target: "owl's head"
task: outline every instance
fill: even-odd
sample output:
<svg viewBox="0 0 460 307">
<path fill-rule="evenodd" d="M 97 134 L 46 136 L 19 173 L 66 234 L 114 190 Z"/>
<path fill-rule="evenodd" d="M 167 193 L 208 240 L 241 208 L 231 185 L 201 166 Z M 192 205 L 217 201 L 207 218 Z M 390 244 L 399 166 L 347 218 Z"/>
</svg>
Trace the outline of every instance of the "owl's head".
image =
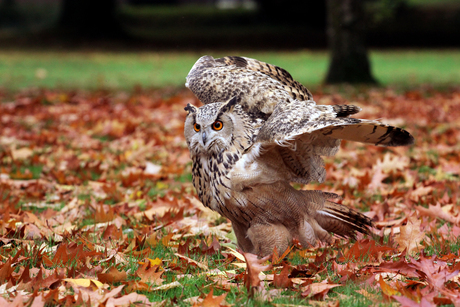
<svg viewBox="0 0 460 307">
<path fill-rule="evenodd" d="M 234 143 L 234 137 L 238 128 L 244 126 L 240 112 L 234 112 L 237 107 L 238 100 L 236 97 L 224 102 L 218 102 L 205 105 L 199 108 L 189 104 L 185 109 L 188 113 L 184 127 L 184 134 L 189 148 L 192 155 L 201 154 L 216 154 L 228 150 Z"/>
</svg>

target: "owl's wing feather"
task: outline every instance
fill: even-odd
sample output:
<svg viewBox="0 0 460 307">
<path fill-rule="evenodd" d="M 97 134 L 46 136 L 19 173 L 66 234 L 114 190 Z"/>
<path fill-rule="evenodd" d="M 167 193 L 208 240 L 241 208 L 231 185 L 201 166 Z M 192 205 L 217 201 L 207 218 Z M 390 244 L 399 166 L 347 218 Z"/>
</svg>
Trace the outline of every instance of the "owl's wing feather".
<svg viewBox="0 0 460 307">
<path fill-rule="evenodd" d="M 307 133 L 315 135 L 317 139 L 329 138 L 330 139 L 340 139 L 384 146 L 400 146 L 409 145 L 414 143 L 414 139 L 410 133 L 403 129 L 378 122 L 378 121 L 343 117 L 337 118 L 315 108 L 309 107 L 305 107 L 302 102 L 295 101 L 290 103 L 282 104 L 278 104 L 273 113 L 263 126 L 257 136 L 256 141 L 264 143 L 276 143 L 281 145 L 285 143 L 289 146 L 289 141 L 302 139 L 302 135 Z"/>
<path fill-rule="evenodd" d="M 273 113 L 260 129 L 254 141 L 256 154 L 253 154 L 253 159 L 259 166 L 266 165 L 269 169 L 274 163 L 273 156 L 283 161 L 283 167 L 269 170 L 262 178 L 283 178 L 288 181 L 302 183 L 308 183 L 313 181 L 324 182 L 326 175 L 322 156 L 332 156 L 337 153 L 342 139 L 385 146 L 396 146 L 412 144 L 415 140 L 407 131 L 375 121 L 343 117 L 337 117 L 335 111 L 328 106 L 307 107 L 301 102 L 295 101 L 290 103 L 278 105 Z M 238 182 L 241 186 L 253 186 L 255 179 L 247 180 L 243 179 Z M 240 173 L 244 173 L 243 169 Z"/>
<path fill-rule="evenodd" d="M 289 72 L 284 69 L 274 65 L 270 64 L 254 59 L 245 57 L 235 56 L 226 56 L 226 57 L 215 59 L 215 61 L 219 63 L 223 63 L 228 66 L 234 66 L 248 69 L 256 72 L 260 72 L 266 75 L 271 78 L 276 80 L 280 82 L 284 85 L 284 89 L 289 93 L 292 98 L 304 101 L 311 100 L 313 99 L 311 92 L 304 86 L 293 78 Z"/>
</svg>

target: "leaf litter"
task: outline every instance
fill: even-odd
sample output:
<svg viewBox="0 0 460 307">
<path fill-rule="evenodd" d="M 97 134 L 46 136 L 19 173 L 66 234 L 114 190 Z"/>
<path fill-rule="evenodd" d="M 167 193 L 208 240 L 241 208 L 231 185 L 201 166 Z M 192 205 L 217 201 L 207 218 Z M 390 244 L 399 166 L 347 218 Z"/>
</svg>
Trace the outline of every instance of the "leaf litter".
<svg viewBox="0 0 460 307">
<path fill-rule="evenodd" d="M 303 188 L 325 190 L 342 195 L 344 204 L 364 212 L 375 221 L 374 235 L 368 236 L 358 235 L 356 239 L 337 239 L 333 245 L 302 248 L 294 246 L 287 251 L 275 251 L 273 256 L 261 259 L 238 251 L 229 222 L 200 204 L 191 183 L 191 164 L 183 135 L 184 107 L 189 102 L 199 104 L 190 92 L 167 92 L 68 92 L 45 90 L 25 90 L 11 99 L 1 98 L 0 117 L 0 306 L 49 305 L 82 306 L 178 305 L 209 306 L 242 305 L 248 300 L 261 300 L 274 306 L 308 305 L 335 306 L 362 298 L 368 305 L 378 300 L 383 304 L 409 306 L 460 305 L 460 206 L 459 202 L 460 140 L 460 92 L 456 90 L 444 92 L 427 91 L 396 93 L 389 89 L 370 90 L 364 95 L 315 94 L 318 103 L 355 104 L 363 108 L 362 118 L 378 119 L 405 127 L 416 137 L 416 144 L 409 148 L 382 148 L 344 142 L 337 156 L 324 159 L 328 176 L 325 183 L 309 185 Z"/>
</svg>

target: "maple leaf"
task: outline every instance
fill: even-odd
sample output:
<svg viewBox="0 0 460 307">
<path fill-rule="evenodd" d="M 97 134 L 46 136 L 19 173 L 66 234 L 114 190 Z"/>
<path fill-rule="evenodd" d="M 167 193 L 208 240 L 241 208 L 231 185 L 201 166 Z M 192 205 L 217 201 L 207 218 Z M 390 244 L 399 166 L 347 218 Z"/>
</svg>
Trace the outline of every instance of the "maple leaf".
<svg viewBox="0 0 460 307">
<path fill-rule="evenodd" d="M 406 226 L 400 226 L 400 233 L 398 237 L 394 240 L 399 244 L 399 251 L 407 250 L 408 255 L 413 252 L 418 252 L 424 248 L 420 243 L 425 237 L 425 233 L 420 230 L 421 220 L 412 217 L 408 219 Z"/>
</svg>

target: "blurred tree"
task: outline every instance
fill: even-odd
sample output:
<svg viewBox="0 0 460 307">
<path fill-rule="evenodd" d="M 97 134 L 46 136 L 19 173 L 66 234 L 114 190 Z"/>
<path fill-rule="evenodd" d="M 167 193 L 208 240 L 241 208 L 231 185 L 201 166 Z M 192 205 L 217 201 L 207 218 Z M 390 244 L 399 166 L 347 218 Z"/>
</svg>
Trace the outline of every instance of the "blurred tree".
<svg viewBox="0 0 460 307">
<path fill-rule="evenodd" d="M 21 20 L 19 11 L 17 7 L 17 4 L 15 0 L 3 0 L 0 4 L 0 26 L 16 26 L 20 21 Z"/>
<path fill-rule="evenodd" d="M 365 13 L 363 0 L 326 0 L 327 4 L 327 32 L 329 47 L 331 55 L 331 60 L 327 75 L 325 82 L 330 84 L 337 83 L 377 83 L 371 74 L 367 50 L 365 46 Z"/>
<path fill-rule="evenodd" d="M 64 30 L 69 31 L 73 34 L 88 37 L 98 38 L 102 37 L 107 38 L 111 38 L 124 36 L 124 32 L 116 17 L 118 0 L 63 0 L 59 24 Z"/>
</svg>

